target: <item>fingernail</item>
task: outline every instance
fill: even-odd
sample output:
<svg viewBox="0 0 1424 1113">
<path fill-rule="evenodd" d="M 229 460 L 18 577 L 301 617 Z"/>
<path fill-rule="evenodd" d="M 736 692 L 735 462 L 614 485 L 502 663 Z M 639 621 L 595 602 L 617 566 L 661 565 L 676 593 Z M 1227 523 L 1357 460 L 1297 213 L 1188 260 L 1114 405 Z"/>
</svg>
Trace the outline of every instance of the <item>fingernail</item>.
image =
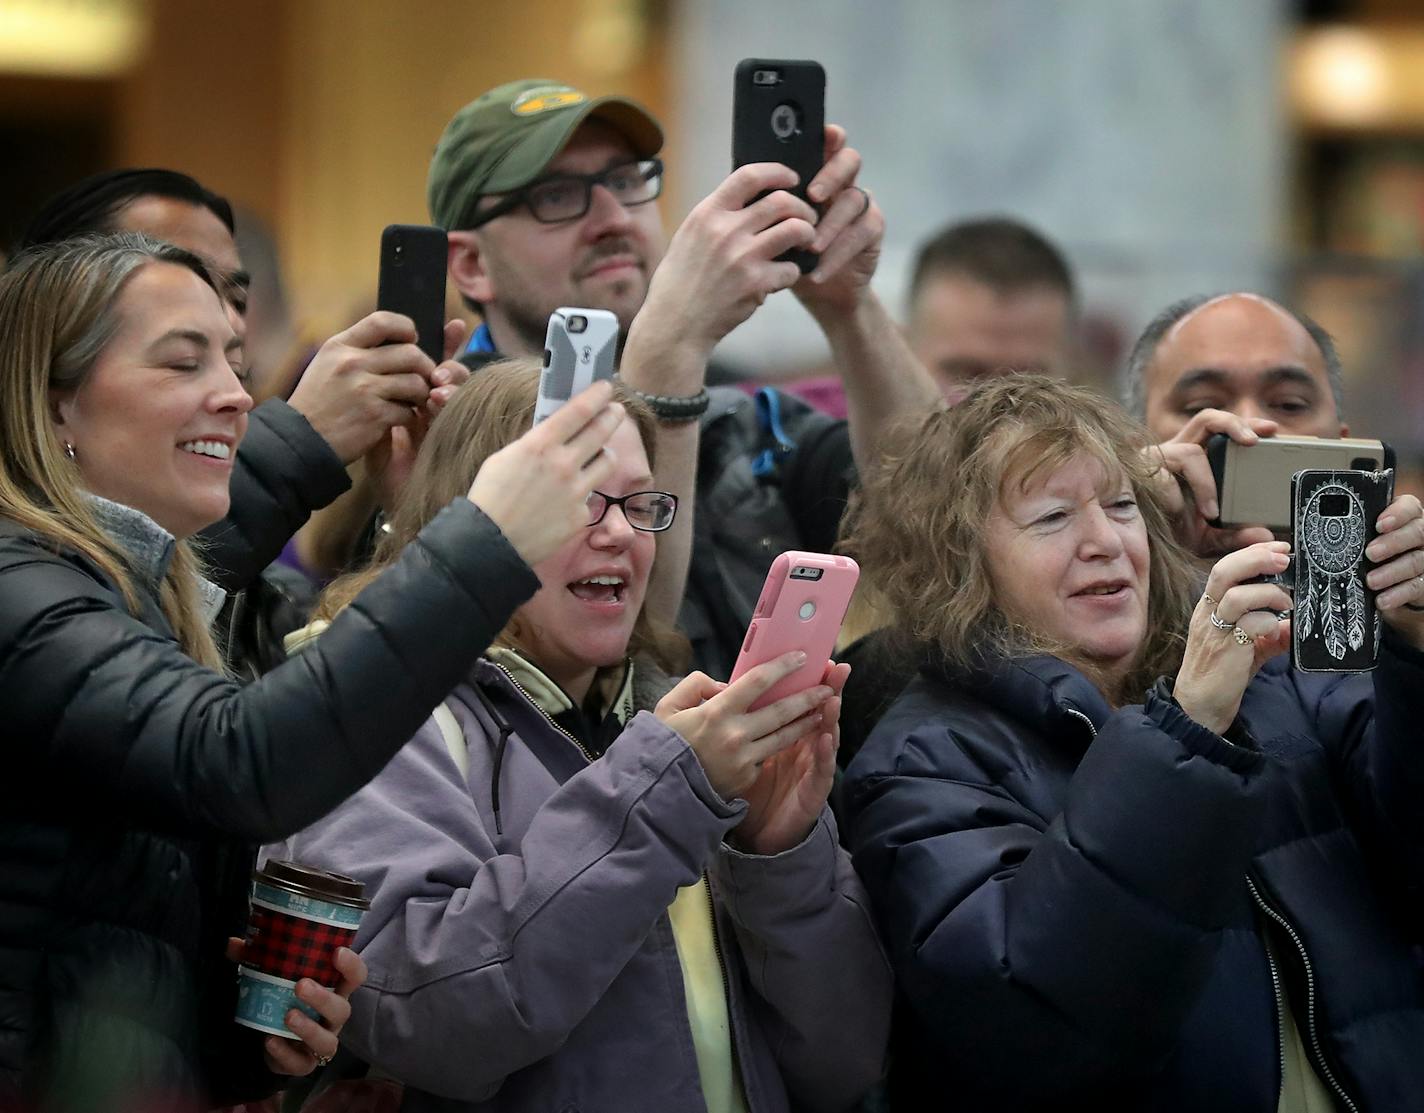
<svg viewBox="0 0 1424 1113">
<path fill-rule="evenodd" d="M 1244 432 L 1244 439 L 1250 442 L 1254 442 L 1259 440 L 1259 435 L 1254 430 L 1247 428 Z"/>
<path fill-rule="evenodd" d="M 1214 499 L 1208 499 L 1205 504 L 1204 509 L 1204 513 L 1207 518 L 1216 518 L 1219 513 L 1218 502 Z"/>
<path fill-rule="evenodd" d="M 1377 522 L 1377 529 L 1384 531 L 1392 530 L 1397 525 L 1396 520 L 1393 515 L 1385 514 L 1380 517 Z"/>
<path fill-rule="evenodd" d="M 803 651 L 796 651 L 793 655 L 792 662 L 798 667 L 805 664 L 807 660 L 807 654 Z"/>
<path fill-rule="evenodd" d="M 822 184 L 817 183 L 808 190 L 808 197 L 813 201 L 818 203 L 826 199 L 827 192 L 827 188 Z"/>
</svg>

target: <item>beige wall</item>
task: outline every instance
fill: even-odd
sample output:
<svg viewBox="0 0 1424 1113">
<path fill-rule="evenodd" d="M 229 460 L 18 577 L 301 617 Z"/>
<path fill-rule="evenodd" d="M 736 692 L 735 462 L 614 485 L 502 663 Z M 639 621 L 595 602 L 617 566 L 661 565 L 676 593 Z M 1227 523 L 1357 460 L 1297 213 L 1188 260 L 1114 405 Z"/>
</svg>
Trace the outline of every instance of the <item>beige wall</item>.
<svg viewBox="0 0 1424 1113">
<path fill-rule="evenodd" d="M 152 0 L 154 28 L 147 60 L 123 88 L 118 148 L 119 162 L 170 165 L 187 171 L 268 219 L 276 231 L 299 325 L 313 337 L 347 324 L 355 307 L 373 297 L 380 230 L 390 222 L 425 223 L 424 179 L 434 141 L 453 112 L 486 87 L 518 77 L 544 75 L 569 81 L 595 94 L 614 91 L 633 95 L 667 116 L 659 0 L 410 0 L 399 5 L 381 0 L 243 0 L 235 5 L 211 0 Z M 587 37 L 600 20 L 632 17 L 648 34 L 626 69 Z"/>
</svg>

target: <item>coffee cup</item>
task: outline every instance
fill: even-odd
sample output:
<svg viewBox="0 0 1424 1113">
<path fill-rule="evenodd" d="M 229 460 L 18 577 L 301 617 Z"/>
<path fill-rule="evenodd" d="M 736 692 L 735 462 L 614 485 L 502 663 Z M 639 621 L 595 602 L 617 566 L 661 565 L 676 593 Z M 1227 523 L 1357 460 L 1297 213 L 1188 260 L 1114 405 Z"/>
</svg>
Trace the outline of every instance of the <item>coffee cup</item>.
<svg viewBox="0 0 1424 1113">
<path fill-rule="evenodd" d="M 334 964 L 336 949 L 353 945 L 362 914 L 371 904 L 363 895 L 364 885 L 355 879 L 293 862 L 272 859 L 254 872 L 250 915 L 239 968 L 238 1002 L 235 1019 L 241 1025 L 290 1039 L 299 1039 L 285 1024 L 285 1017 L 293 1007 L 320 1022 L 317 1012 L 296 997 L 295 986 L 304 977 L 333 989 L 338 977 Z"/>
</svg>

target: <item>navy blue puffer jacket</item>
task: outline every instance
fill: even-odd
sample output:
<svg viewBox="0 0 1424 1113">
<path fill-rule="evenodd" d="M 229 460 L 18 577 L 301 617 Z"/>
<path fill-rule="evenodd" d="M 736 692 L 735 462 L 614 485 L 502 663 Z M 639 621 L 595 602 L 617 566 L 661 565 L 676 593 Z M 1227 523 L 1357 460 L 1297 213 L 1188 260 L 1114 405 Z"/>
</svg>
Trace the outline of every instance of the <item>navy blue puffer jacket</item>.
<svg viewBox="0 0 1424 1113">
<path fill-rule="evenodd" d="M 1190 720 L 1170 698 L 1150 692 L 1144 704 L 1113 711 L 1083 675 L 1054 657 L 1027 658 L 964 673 L 929 663 L 878 726 L 848 771 L 847 801 L 855 863 L 875 901 L 901 990 L 891 1076 L 898 1109 L 1019 1110 L 1030 1108 L 1275 1113 L 1281 1081 L 1278 1007 L 1291 1000 L 1307 1052 L 1341 1108 L 1382 1112 L 1424 1109 L 1424 670 L 1424 656 L 1387 636 L 1380 667 L 1372 676 L 1318 677 L 1273 661 L 1250 683 L 1232 737 L 1243 729 L 1255 748 L 1235 747 Z M 1280 963 L 1271 963 L 1261 938 L 1267 930 Z"/>
</svg>

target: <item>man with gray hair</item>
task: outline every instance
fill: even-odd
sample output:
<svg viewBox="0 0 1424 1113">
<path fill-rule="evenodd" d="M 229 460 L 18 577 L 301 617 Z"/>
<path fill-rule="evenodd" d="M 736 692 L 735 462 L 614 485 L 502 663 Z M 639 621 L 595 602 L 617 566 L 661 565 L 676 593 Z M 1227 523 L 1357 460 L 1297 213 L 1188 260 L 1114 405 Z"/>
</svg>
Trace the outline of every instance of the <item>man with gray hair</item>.
<svg viewBox="0 0 1424 1113">
<path fill-rule="evenodd" d="M 1122 379 L 1123 404 L 1157 437 L 1168 470 L 1192 494 L 1194 509 L 1182 504 L 1185 541 L 1202 556 L 1219 554 L 1271 537 L 1260 526 L 1231 531 L 1211 529 L 1206 523 L 1217 516 L 1216 488 L 1203 448 L 1210 436 L 1221 432 L 1246 445 L 1278 433 L 1334 438 L 1348 436 L 1348 427 L 1342 420 L 1342 378 L 1340 361 L 1330 334 L 1310 318 L 1256 293 L 1239 292 L 1216 295 L 1196 295 L 1173 302 L 1154 317 L 1133 346 Z"/>
</svg>

